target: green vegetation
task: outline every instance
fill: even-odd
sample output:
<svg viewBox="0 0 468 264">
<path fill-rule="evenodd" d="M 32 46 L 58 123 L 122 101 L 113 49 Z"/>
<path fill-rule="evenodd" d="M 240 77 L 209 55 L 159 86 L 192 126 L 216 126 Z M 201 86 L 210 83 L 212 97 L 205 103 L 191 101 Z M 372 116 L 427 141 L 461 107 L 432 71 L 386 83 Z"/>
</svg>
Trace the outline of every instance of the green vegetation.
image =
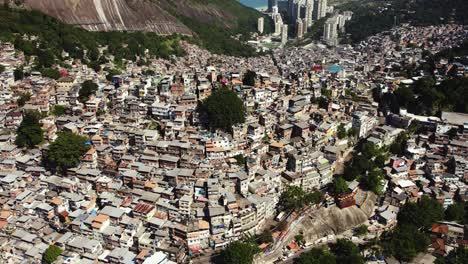
<svg viewBox="0 0 468 264">
<path fill-rule="evenodd" d="M 466 202 L 458 202 L 448 206 L 448 207 L 445 212 L 445 219 L 449 221 L 454 221 L 460 224 L 467 225 L 468 223 L 468 202 L 464 201 Z"/>
<path fill-rule="evenodd" d="M 447 256 L 438 258 L 435 263 L 438 264 L 463 264 L 468 263 L 468 248 L 460 246 L 458 248 L 451 251 L 450 252 Z"/>
<path fill-rule="evenodd" d="M 393 94 L 391 93 L 384 94 L 380 102 L 379 108 L 388 109 L 397 114 L 401 108 L 407 109 L 411 113 L 419 115 L 440 115 L 441 111 L 452 111 L 464 113 L 468 113 L 468 106 L 466 102 L 468 99 L 468 77 L 458 77 L 447 78 L 438 85 L 436 83 L 434 77 L 424 77 L 419 79 L 411 86 L 400 86 Z"/>
<path fill-rule="evenodd" d="M 52 114 L 58 117 L 64 115 L 66 113 L 67 107 L 62 105 L 55 105 L 52 111 Z"/>
<path fill-rule="evenodd" d="M 281 194 L 279 202 L 280 205 L 283 210 L 299 210 L 307 206 L 317 204 L 321 202 L 323 198 L 323 194 L 319 191 L 311 192 L 307 192 L 298 186 L 288 186 L 286 190 Z"/>
<path fill-rule="evenodd" d="M 243 84 L 246 85 L 251 86 L 255 86 L 255 80 L 257 75 L 254 71 L 248 70 L 244 76 L 243 80 Z"/>
<path fill-rule="evenodd" d="M 42 76 L 45 77 L 51 78 L 56 80 L 60 78 L 60 74 L 58 70 L 54 68 L 43 68 L 41 71 Z"/>
<path fill-rule="evenodd" d="M 382 162 L 386 160 L 386 156 L 387 154 L 385 148 L 379 148 L 370 142 L 365 142 L 361 147 L 361 154 L 354 156 L 352 160 L 346 164 L 344 174 L 344 178 L 349 181 L 356 180 L 360 181 L 361 186 L 377 194 L 381 194 L 382 190 L 382 183 L 384 176 L 382 169 Z"/>
<path fill-rule="evenodd" d="M 349 263 L 358 264 L 363 264 L 364 262 L 364 258 L 360 255 L 359 248 L 352 242 L 348 240 L 342 239 L 338 239 L 336 244 L 332 245 L 331 250 L 335 255 L 336 257 L 336 263 L 339 264 L 345 264 Z"/>
<path fill-rule="evenodd" d="M 24 106 L 27 101 L 29 101 L 32 95 L 28 92 L 24 93 L 23 92 L 17 100 L 17 105 L 21 107 Z"/>
<path fill-rule="evenodd" d="M 174 35 L 165 37 L 159 36 L 155 33 L 129 32 L 91 32 L 69 25 L 64 24 L 53 18 L 37 11 L 32 11 L 12 9 L 0 7 L 0 40 L 13 42 L 16 48 L 24 52 L 26 56 L 37 56 L 36 65 L 37 69 L 49 68 L 55 63 L 64 59 L 62 56 L 62 50 L 68 52 L 71 58 L 81 59 L 91 67 L 97 67 L 92 62 L 98 61 L 102 63 L 107 59 L 98 52 L 98 47 L 103 47 L 108 46 L 108 53 L 115 55 L 116 63 L 121 63 L 122 59 L 134 60 L 138 56 L 144 56 L 144 49 L 148 49 L 150 55 L 162 58 L 169 58 L 170 55 L 183 56 L 184 52 L 180 46 L 178 41 L 184 37 Z M 30 38 L 23 38 L 22 35 L 37 36 L 37 40 Z"/>
<path fill-rule="evenodd" d="M 385 251 L 401 261 L 409 262 L 420 252 L 424 252 L 430 243 L 429 235 L 424 231 L 429 229 L 432 224 L 443 219 L 444 215 L 444 211 L 442 205 L 437 201 L 424 195 L 418 203 L 407 203 L 401 208 L 397 218 L 398 224 L 394 230 L 388 233 L 383 235 L 383 243 Z"/>
<path fill-rule="evenodd" d="M 78 100 L 82 103 L 84 103 L 88 100 L 90 95 L 95 94 L 98 89 L 98 85 L 92 81 L 90 80 L 85 80 L 81 85 L 81 87 L 79 91 L 79 96 Z"/>
<path fill-rule="evenodd" d="M 468 17 L 466 11 L 468 8 L 468 2 L 464 0 L 417 0 L 413 1 L 401 0 L 385 0 L 381 1 L 373 0 L 362 0 L 358 1 L 350 1 L 336 7 L 337 9 L 354 11 L 353 18 L 346 24 L 346 32 L 350 34 L 350 42 L 357 42 L 382 31 L 389 30 L 394 24 L 409 23 L 416 25 L 435 25 L 447 23 L 451 19 L 460 24 L 468 24 Z"/>
<path fill-rule="evenodd" d="M 41 119 L 41 114 L 36 111 L 29 111 L 25 113 L 22 121 L 16 132 L 17 134 L 15 141 L 15 144 L 19 147 L 24 148 L 22 147 L 33 148 L 43 142 L 43 131 L 38 121 Z"/>
<path fill-rule="evenodd" d="M 42 263 L 48 264 L 52 264 L 58 257 L 62 253 L 62 249 L 59 247 L 54 245 L 50 245 L 46 250 L 43 255 L 42 259 Z"/>
<path fill-rule="evenodd" d="M 304 241 L 304 236 L 303 234 L 299 234 L 294 236 L 294 240 L 299 244 L 303 244 L 305 240 Z"/>
<path fill-rule="evenodd" d="M 246 160 L 244 156 L 241 154 L 237 154 L 239 155 L 234 156 L 234 159 L 236 159 L 238 165 L 240 166 L 244 166 L 246 164 Z"/>
<path fill-rule="evenodd" d="M 223 252 L 221 253 L 222 263 L 231 264 L 252 264 L 254 255 L 259 252 L 259 250 L 256 244 L 249 241 L 245 242 L 240 241 L 236 241 L 229 244 Z"/>
<path fill-rule="evenodd" d="M 0 74 L 4 72 L 6 68 L 5 67 L 5 66 L 0 64 Z"/>
<path fill-rule="evenodd" d="M 22 80 L 24 77 L 24 73 L 22 68 L 21 67 L 19 68 L 15 68 L 14 73 L 14 79 L 15 81 Z"/>
<path fill-rule="evenodd" d="M 89 150 L 90 146 L 85 143 L 89 140 L 83 136 L 68 132 L 58 133 L 58 138 L 50 145 L 48 150 L 44 158 L 45 163 L 52 171 L 58 170 L 65 174 L 68 168 L 76 167 L 79 163 L 83 155 Z"/>
<path fill-rule="evenodd" d="M 342 239 L 338 239 L 336 244 L 330 246 L 330 251 L 325 248 L 314 248 L 307 252 L 302 254 L 295 260 L 294 264 L 364 264 L 364 258 L 360 254 L 360 250 L 355 244 L 348 240 Z"/>
<path fill-rule="evenodd" d="M 360 225 L 362 226 L 357 227 L 354 231 L 356 235 L 360 236 L 362 235 L 366 235 L 368 232 L 368 226 L 364 225 Z"/>
<path fill-rule="evenodd" d="M 307 252 L 302 254 L 296 259 L 294 263 L 297 264 L 337 264 L 335 255 L 328 250 L 324 248 L 312 248 L 311 250 Z"/>
<path fill-rule="evenodd" d="M 206 115 L 209 127 L 213 130 L 217 129 L 221 129 L 225 131 L 232 131 L 232 126 L 241 123 L 245 122 L 245 108 L 242 100 L 238 96 L 235 92 L 226 88 L 222 88 L 214 91 L 208 98 L 206 98 L 203 102 L 199 110 Z"/>
<path fill-rule="evenodd" d="M 177 10 L 176 4 L 170 11 L 173 15 L 180 19 L 186 26 L 196 33 L 196 36 L 191 40 L 196 44 L 201 46 L 214 53 L 246 57 L 254 56 L 256 53 L 252 47 L 242 42 L 248 40 L 251 33 L 256 31 L 258 18 L 263 15 L 257 10 L 244 6 L 237 1 L 229 0 L 191 0 L 191 5 L 196 6 L 200 6 L 200 8 L 208 8 L 213 7 L 231 15 L 231 18 L 228 17 L 205 19 L 190 17 Z M 265 33 L 269 33 L 272 29 L 271 20 L 268 16 L 264 16 L 265 22 Z M 232 37 L 240 35 L 239 39 Z"/>
<path fill-rule="evenodd" d="M 399 134 L 395 140 L 390 146 L 389 149 L 390 153 L 397 155 L 403 155 L 406 147 L 407 141 L 409 137 L 409 135 L 405 132 L 400 134 Z"/>
<path fill-rule="evenodd" d="M 273 239 L 271 231 L 267 230 L 266 230 L 261 233 L 261 234 L 257 236 L 257 241 L 259 244 L 266 243 L 272 243 L 273 241 Z"/>
<path fill-rule="evenodd" d="M 338 127 L 337 132 L 337 136 L 339 139 L 343 139 L 347 136 L 347 132 L 344 126 L 344 124 L 340 123 L 340 125 Z"/>
<path fill-rule="evenodd" d="M 333 191 L 336 195 L 345 194 L 349 192 L 348 189 L 348 185 L 346 181 L 343 177 L 338 176 L 333 179 L 333 187 L 332 185 Z"/>
</svg>

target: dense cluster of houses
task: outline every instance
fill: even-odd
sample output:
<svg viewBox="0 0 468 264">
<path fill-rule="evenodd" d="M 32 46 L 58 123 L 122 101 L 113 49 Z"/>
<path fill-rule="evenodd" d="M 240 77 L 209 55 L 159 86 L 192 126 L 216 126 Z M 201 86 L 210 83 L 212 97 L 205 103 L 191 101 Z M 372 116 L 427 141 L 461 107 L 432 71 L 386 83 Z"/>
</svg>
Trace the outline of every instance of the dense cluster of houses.
<svg viewBox="0 0 468 264">
<path fill-rule="evenodd" d="M 6 67 L 0 75 L 0 193 L 0 242 L 2 259 L 10 263 L 21 263 L 32 259 L 40 260 L 44 251 L 52 244 L 64 249 L 58 263 L 94 263 L 98 261 L 113 263 L 171 263 L 184 261 L 188 256 L 223 247 L 249 233 L 261 232 L 278 212 L 277 207 L 281 192 L 289 185 L 299 186 L 307 191 L 323 189 L 329 185 L 358 140 L 364 138 L 380 146 L 389 144 L 418 117 L 403 115 L 385 118 L 380 116 L 369 92 L 374 86 L 395 87 L 403 80 L 389 76 L 385 69 L 398 62 L 420 60 L 421 48 L 406 48 L 395 52 L 396 44 L 386 35 L 379 35 L 356 47 L 338 47 L 332 51 L 318 47 L 314 50 L 291 48 L 275 51 L 275 55 L 244 59 L 212 54 L 193 45 L 184 44 L 187 56 L 168 61 L 154 58 L 150 66 L 140 66 L 128 61 L 125 72 L 106 80 L 106 71 L 96 72 L 77 61 L 64 61 L 69 67 L 61 69 L 61 78 L 53 80 L 34 72 L 20 81 L 14 79 L 13 70 L 22 64 L 26 72 L 32 67 L 10 43 L 0 43 L 0 63 Z M 424 124 L 435 129 L 411 138 L 404 157 L 392 157 L 387 172 L 391 194 L 379 208 L 379 214 L 390 226 L 395 220 L 398 206 L 426 194 L 433 195 L 448 207 L 458 195 L 465 200 L 467 117 L 456 113 L 444 113 L 441 119 L 425 118 Z M 221 83 L 234 90 L 243 101 L 247 110 L 246 122 L 233 127 L 232 133 L 207 131 L 201 127 L 197 106 L 200 101 L 208 97 Z M 61 130 L 88 136 L 90 148 L 77 167 L 71 168 L 63 175 L 50 173 L 42 166 L 42 154 Z M 457 43 L 466 32 L 463 27 L 448 26 L 437 28 L 397 28 L 403 40 L 422 45 L 435 51 Z M 16 128 L 20 125 L 24 113 L 31 110 L 42 112 L 45 116 L 40 120 L 46 142 L 35 149 L 20 149 L 14 144 Z M 84 80 L 94 80 L 99 90 L 84 103 L 79 102 L 79 90 Z M 257 75 L 254 86 L 243 85 L 243 75 L 248 70 L 256 71 Z M 450 140 L 445 132 L 453 126 L 464 127 L 464 133 Z M 322 96 L 322 92 L 330 93 L 331 102 L 323 109 L 315 100 Z M 437 42 L 421 42 L 431 34 L 447 39 L 443 47 Z M 57 104 L 67 108 L 65 115 L 57 116 L 49 114 Z M 457 166 L 453 173 L 447 173 L 446 163 L 453 156 Z M 32 95 L 21 108 L 17 103 L 17 98 L 27 93 Z M 356 134 L 337 137 L 340 127 Z M 141 74 L 147 70 L 154 70 L 154 75 Z M 103 67 L 115 67 L 111 62 Z"/>
</svg>

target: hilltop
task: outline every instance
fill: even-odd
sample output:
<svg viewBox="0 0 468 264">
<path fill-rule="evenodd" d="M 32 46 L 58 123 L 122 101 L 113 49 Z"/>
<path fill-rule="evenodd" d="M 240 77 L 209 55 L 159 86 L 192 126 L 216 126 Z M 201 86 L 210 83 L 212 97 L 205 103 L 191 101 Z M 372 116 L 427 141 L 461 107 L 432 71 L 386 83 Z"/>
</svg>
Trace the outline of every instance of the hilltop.
<svg viewBox="0 0 468 264">
<path fill-rule="evenodd" d="M 57 19 L 65 24 L 80 27 L 88 31 L 107 32 L 111 31 L 138 32 L 146 32 L 161 35 L 170 35 L 175 34 L 193 36 L 197 43 L 215 53 L 242 56 L 250 56 L 254 54 L 254 50 L 231 37 L 238 34 L 246 35 L 256 30 L 257 19 L 263 15 L 256 10 L 245 6 L 234 0 L 182 0 L 178 1 L 160 0 L 49 0 L 19 0 L 14 2 L 20 6 L 30 10 L 37 11 Z M 270 25 L 266 22 L 266 31 L 270 31 Z M 21 28 L 25 25 L 17 25 Z"/>
</svg>

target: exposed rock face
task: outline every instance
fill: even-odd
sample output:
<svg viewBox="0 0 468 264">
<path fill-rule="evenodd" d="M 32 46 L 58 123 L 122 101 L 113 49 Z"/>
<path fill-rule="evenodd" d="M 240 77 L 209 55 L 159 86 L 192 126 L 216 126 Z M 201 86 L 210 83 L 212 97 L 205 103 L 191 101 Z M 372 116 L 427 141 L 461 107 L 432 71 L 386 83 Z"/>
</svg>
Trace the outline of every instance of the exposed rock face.
<svg viewBox="0 0 468 264">
<path fill-rule="evenodd" d="M 57 18 L 65 23 L 80 26 L 88 30 L 99 31 L 121 30 L 134 31 L 146 31 L 155 32 L 159 34 L 170 34 L 174 33 L 187 34 L 191 34 L 191 31 L 184 25 L 154 2 L 143 0 L 24 0 L 24 4 L 28 7 L 35 9 Z"/>
<path fill-rule="evenodd" d="M 376 195 L 369 191 L 366 199 L 361 207 L 353 206 L 343 209 L 339 209 L 337 206 L 329 209 L 322 209 L 312 215 L 313 219 L 308 218 L 301 222 L 301 227 L 296 228 L 296 230 L 303 230 L 306 241 L 313 241 L 329 234 L 338 234 L 362 224 L 371 216 L 374 210 L 374 206 L 376 199 Z"/>
<path fill-rule="evenodd" d="M 91 31 L 110 31 L 114 30 L 137 31 L 143 31 L 154 32 L 162 35 L 175 33 L 192 35 L 191 25 L 182 23 L 179 17 L 184 17 L 208 24 L 214 23 L 228 27 L 233 27 L 238 22 L 238 15 L 254 11 L 242 5 L 236 0 L 220 0 L 216 1 L 196 0 L 16 0 L 22 2 L 25 7 L 35 9 L 60 20 L 65 23 L 79 26 Z"/>
</svg>

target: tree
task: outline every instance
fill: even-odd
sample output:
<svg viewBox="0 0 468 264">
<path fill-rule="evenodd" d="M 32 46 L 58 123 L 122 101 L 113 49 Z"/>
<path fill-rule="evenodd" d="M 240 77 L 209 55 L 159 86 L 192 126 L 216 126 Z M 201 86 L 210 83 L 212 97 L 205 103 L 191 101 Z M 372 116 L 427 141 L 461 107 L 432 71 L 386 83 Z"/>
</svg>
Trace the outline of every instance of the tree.
<svg viewBox="0 0 468 264">
<path fill-rule="evenodd" d="M 208 119 L 208 123 L 209 127 L 213 130 L 217 129 L 221 129 L 225 131 L 232 131 L 232 126 L 241 123 L 245 122 L 245 108 L 241 99 L 237 95 L 236 93 L 232 91 L 225 88 L 221 88 L 213 93 L 205 100 L 201 106 L 200 111 L 206 114 Z"/>
<path fill-rule="evenodd" d="M 238 165 L 240 166 L 244 166 L 246 163 L 245 157 L 241 154 L 237 154 L 239 155 L 234 156 L 234 159 L 236 159 Z"/>
<path fill-rule="evenodd" d="M 329 251 L 323 248 L 312 248 L 311 250 L 307 252 L 300 255 L 294 262 L 296 264 L 333 264 L 337 263 L 336 261 L 336 257 Z"/>
<path fill-rule="evenodd" d="M 21 123 L 16 132 L 17 136 L 16 135 L 15 143 L 18 147 L 22 147 L 33 148 L 37 145 L 43 142 L 43 131 L 39 123 L 41 116 L 37 111 L 29 111 L 25 113 L 25 114 Z"/>
<path fill-rule="evenodd" d="M 359 248 L 352 242 L 348 240 L 342 239 L 338 239 L 336 243 L 337 244 L 332 245 L 331 250 L 335 255 L 336 257 L 336 262 L 346 264 L 344 263 L 355 264 L 364 263 L 364 258 L 360 255 L 359 250 Z"/>
<path fill-rule="evenodd" d="M 468 263 L 468 250 L 466 247 L 460 246 L 455 249 L 451 251 L 450 252 L 447 256 L 438 258 L 435 263 L 438 264 L 463 264 Z"/>
<path fill-rule="evenodd" d="M 76 134 L 68 132 L 62 132 L 64 133 L 59 133 L 58 138 L 50 145 L 48 150 L 45 156 L 45 162 L 49 168 L 53 170 L 58 169 L 64 174 L 68 168 L 76 167 L 79 163 L 82 157 L 88 150 L 91 147 L 85 143 L 89 140 L 86 137 Z"/>
<path fill-rule="evenodd" d="M 16 81 L 21 80 L 25 77 L 24 76 L 23 68 L 21 67 L 17 68 L 15 68 L 14 73 L 14 80 Z"/>
<path fill-rule="evenodd" d="M 359 264 L 364 263 L 364 258 L 360 255 L 359 248 L 352 242 L 348 240 L 342 239 L 338 239 L 336 244 L 335 244 L 331 247 L 331 251 L 335 254 L 336 258 L 336 262 L 339 264 Z"/>
<path fill-rule="evenodd" d="M 221 256 L 223 263 L 230 264 L 250 264 L 253 262 L 253 258 L 256 253 L 258 253 L 258 249 L 256 245 L 251 243 L 248 243 L 240 241 L 236 241 L 229 244 L 226 248 L 221 254 Z"/>
<path fill-rule="evenodd" d="M 255 80 L 257 75 L 254 71 L 248 70 L 245 74 L 243 80 L 243 84 L 246 85 L 251 86 L 255 86 Z"/>
<path fill-rule="evenodd" d="M 307 192 L 298 186 L 288 186 L 286 190 L 281 194 L 279 203 L 282 208 L 288 210 L 296 210 L 301 209 L 305 206 L 311 205 L 313 204 L 317 204 L 321 201 L 323 197 L 322 193 L 318 191 L 314 192 Z"/>
<path fill-rule="evenodd" d="M 335 177 L 333 181 L 333 190 L 336 195 L 345 194 L 349 192 L 348 189 L 348 185 L 346 181 L 343 177 L 337 176 L 339 177 Z"/>
<path fill-rule="evenodd" d="M 466 210 L 468 206 L 468 202 L 464 202 L 462 203 L 458 202 L 448 206 L 448 207 L 445 211 L 445 219 L 449 221 L 455 221 L 459 223 L 460 224 L 468 224 L 466 221 L 468 217 L 467 216 Z"/>
<path fill-rule="evenodd" d="M 26 102 L 30 100 L 31 96 L 32 95 L 28 92 L 24 93 L 23 92 L 17 100 L 17 104 L 21 107 L 24 106 Z"/>
<path fill-rule="evenodd" d="M 361 235 L 366 235 L 368 232 L 368 227 L 366 225 L 362 225 L 358 227 L 354 230 L 356 235 L 360 236 Z"/>
<path fill-rule="evenodd" d="M 81 88 L 79 91 L 79 101 L 83 103 L 87 101 L 88 100 L 90 95 L 95 94 L 95 93 L 98 89 L 98 85 L 94 83 L 94 82 L 90 80 L 86 80 L 81 84 Z"/>
<path fill-rule="evenodd" d="M 377 194 L 381 194 L 382 192 L 382 182 L 384 178 L 384 176 L 382 170 L 378 168 L 374 168 L 374 169 L 370 171 L 367 175 L 362 177 L 361 182 L 362 185 L 368 190 L 372 191 Z"/>
<path fill-rule="evenodd" d="M 342 123 L 338 126 L 337 133 L 337 137 L 340 139 L 342 139 L 346 137 L 347 133 L 347 132 L 343 124 Z"/>
<path fill-rule="evenodd" d="M 272 243 L 273 241 L 273 239 L 271 231 L 267 230 L 266 230 L 262 232 L 257 238 L 258 243 L 262 244 L 263 243 Z"/>
<path fill-rule="evenodd" d="M 424 252 L 429 244 L 430 240 L 429 236 L 421 231 L 415 226 L 410 224 L 399 224 L 391 233 L 389 239 L 384 240 L 384 249 L 396 258 L 401 261 L 409 262 L 420 252 Z"/>
<path fill-rule="evenodd" d="M 50 245 L 46 250 L 43 255 L 42 260 L 42 262 L 46 264 L 50 264 L 53 263 L 62 252 L 62 249 L 59 247 L 54 245 Z"/>
<path fill-rule="evenodd" d="M 294 240 L 299 244 L 305 243 L 304 242 L 304 236 L 303 234 L 299 234 L 294 236 Z"/>
<path fill-rule="evenodd" d="M 397 219 L 399 223 L 406 224 L 410 224 L 415 226 L 419 228 L 427 229 L 431 228 L 432 224 L 443 219 L 444 217 L 444 210 L 442 206 L 438 201 L 427 196 L 423 196 L 418 203 L 406 203 L 401 209 L 398 215 Z"/>
<path fill-rule="evenodd" d="M 60 74 L 58 70 L 54 68 L 43 68 L 41 71 L 42 76 L 57 80 L 58 79 L 60 78 Z"/>
<path fill-rule="evenodd" d="M 60 105 L 55 105 L 53 109 L 52 114 L 56 116 L 61 116 L 65 114 L 67 109 L 66 106 Z"/>
<path fill-rule="evenodd" d="M 409 137 L 407 133 L 400 133 L 395 140 L 390 146 L 389 151 L 394 154 L 397 155 L 403 155 L 406 147 L 407 141 Z"/>
</svg>

